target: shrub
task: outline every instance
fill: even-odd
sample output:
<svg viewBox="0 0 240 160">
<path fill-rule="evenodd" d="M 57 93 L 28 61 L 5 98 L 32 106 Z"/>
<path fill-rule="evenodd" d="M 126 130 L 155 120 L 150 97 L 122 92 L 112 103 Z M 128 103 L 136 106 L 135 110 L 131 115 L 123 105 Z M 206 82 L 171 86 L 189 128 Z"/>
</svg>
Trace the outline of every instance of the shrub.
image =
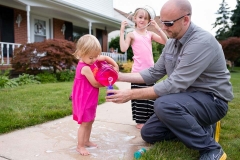
<svg viewBox="0 0 240 160">
<path fill-rule="evenodd" d="M 36 79 L 42 83 L 52 83 L 57 82 L 57 80 L 56 75 L 47 71 L 45 71 L 45 72 L 37 74 L 36 77 Z"/>
<path fill-rule="evenodd" d="M 35 76 L 27 74 L 23 74 L 18 77 L 19 78 L 14 78 L 10 79 L 9 76 L 9 72 L 10 74 L 9 70 L 6 70 L 6 71 L 0 74 L 0 88 L 10 88 L 19 86 L 29 84 L 39 84 L 40 82 L 36 80 Z"/>
<path fill-rule="evenodd" d="M 121 68 L 123 69 L 120 69 L 120 71 L 126 73 L 130 73 L 131 72 L 132 64 L 133 66 L 133 61 L 128 60 L 125 64 L 124 62 L 121 66 L 123 66 Z"/>
<path fill-rule="evenodd" d="M 70 41 L 59 39 L 49 39 L 42 42 L 38 42 L 26 44 L 22 45 L 14 50 L 14 55 L 12 61 L 12 68 L 17 72 L 24 73 L 37 74 L 43 72 L 40 70 L 47 69 L 52 69 L 55 74 L 58 70 L 66 69 L 70 68 L 78 63 L 78 61 L 72 54 L 75 50 L 75 43 L 74 43 Z"/>
<path fill-rule="evenodd" d="M 57 80 L 61 82 L 64 82 L 73 81 L 75 76 L 75 72 L 67 69 L 67 70 L 60 71 L 56 73 Z"/>
<path fill-rule="evenodd" d="M 11 80 L 14 80 L 19 86 L 29 84 L 40 84 L 40 82 L 36 79 L 34 75 L 31 75 L 23 73 L 21 76 L 20 74 L 18 78 L 14 78 Z"/>
<path fill-rule="evenodd" d="M 10 79 L 9 78 L 8 76 L 0 74 L 0 88 L 6 88 L 11 87 L 9 88 L 14 87 L 18 86 L 17 82 L 14 81 Z"/>
<path fill-rule="evenodd" d="M 225 40 L 223 40 L 219 42 L 222 46 L 222 48 L 224 52 L 225 58 L 233 62 L 234 61 L 238 61 L 236 60 L 240 59 L 240 38 L 238 37 L 231 37 Z"/>
</svg>

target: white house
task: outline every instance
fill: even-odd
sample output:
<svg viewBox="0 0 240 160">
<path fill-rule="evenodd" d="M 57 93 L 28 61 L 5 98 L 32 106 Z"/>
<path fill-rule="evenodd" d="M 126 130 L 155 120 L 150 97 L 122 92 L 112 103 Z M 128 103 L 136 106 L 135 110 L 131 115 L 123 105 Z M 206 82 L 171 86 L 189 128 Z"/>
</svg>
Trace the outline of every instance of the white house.
<svg viewBox="0 0 240 160">
<path fill-rule="evenodd" d="M 113 0 L 37 0 L 0 0 L 0 60 L 1 66 L 10 64 L 10 61 L 14 48 L 22 44 L 27 43 L 39 42 L 45 39 L 50 39 L 54 38 L 61 39 L 65 39 L 71 41 L 75 41 L 84 34 L 92 34 L 97 37 L 102 46 L 103 52 L 108 52 L 108 33 L 120 29 L 121 19 L 115 18 L 115 11 L 113 7 Z"/>
</svg>

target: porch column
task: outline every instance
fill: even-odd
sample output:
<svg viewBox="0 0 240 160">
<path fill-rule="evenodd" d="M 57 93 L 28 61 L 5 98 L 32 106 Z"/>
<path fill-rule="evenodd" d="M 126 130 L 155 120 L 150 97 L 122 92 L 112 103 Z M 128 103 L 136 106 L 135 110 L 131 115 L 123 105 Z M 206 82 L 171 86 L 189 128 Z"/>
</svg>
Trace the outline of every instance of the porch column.
<svg viewBox="0 0 240 160">
<path fill-rule="evenodd" d="M 92 22 L 90 22 L 88 23 L 89 29 L 89 34 L 91 34 L 91 32 Z"/>
<path fill-rule="evenodd" d="M 28 5 L 26 6 L 27 16 L 27 43 L 30 43 L 31 42 L 30 37 L 30 6 Z"/>
</svg>

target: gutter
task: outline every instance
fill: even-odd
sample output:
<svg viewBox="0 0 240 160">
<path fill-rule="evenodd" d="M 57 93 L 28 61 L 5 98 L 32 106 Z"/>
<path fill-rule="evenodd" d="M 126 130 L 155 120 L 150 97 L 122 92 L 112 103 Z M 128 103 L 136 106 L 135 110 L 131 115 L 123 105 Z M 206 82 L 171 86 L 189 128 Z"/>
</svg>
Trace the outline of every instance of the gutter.
<svg viewBox="0 0 240 160">
<path fill-rule="evenodd" d="M 62 6 L 67 7 L 69 8 L 77 11 L 81 10 L 82 12 L 91 16 L 94 16 L 108 21 L 119 24 L 122 22 L 114 18 L 106 16 L 102 14 L 86 9 L 81 7 L 77 7 L 74 5 L 73 5 L 70 3 L 57 0 L 51 0 L 48 2 L 51 2 Z"/>
</svg>

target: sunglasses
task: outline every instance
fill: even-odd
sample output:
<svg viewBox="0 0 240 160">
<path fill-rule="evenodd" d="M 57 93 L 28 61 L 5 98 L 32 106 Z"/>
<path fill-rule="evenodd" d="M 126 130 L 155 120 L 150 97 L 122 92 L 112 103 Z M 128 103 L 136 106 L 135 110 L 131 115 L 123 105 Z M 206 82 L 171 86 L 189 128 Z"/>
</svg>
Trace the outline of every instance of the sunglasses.
<svg viewBox="0 0 240 160">
<path fill-rule="evenodd" d="M 175 22 L 183 18 L 183 17 L 191 15 L 190 13 L 188 14 L 183 16 L 175 20 L 171 21 L 161 21 L 161 18 L 160 21 L 161 23 L 168 27 L 170 27 L 174 25 L 174 21 Z"/>
</svg>

